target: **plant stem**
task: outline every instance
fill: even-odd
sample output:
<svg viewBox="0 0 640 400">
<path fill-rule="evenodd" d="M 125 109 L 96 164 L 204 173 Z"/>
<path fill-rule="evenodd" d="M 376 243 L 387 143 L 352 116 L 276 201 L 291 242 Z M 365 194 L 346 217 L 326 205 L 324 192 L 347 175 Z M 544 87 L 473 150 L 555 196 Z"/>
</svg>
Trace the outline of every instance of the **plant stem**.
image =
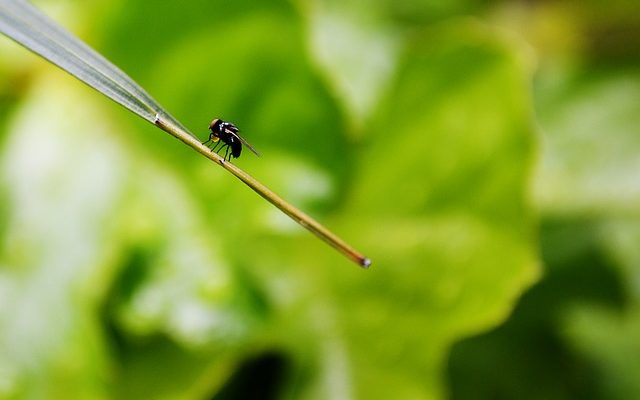
<svg viewBox="0 0 640 400">
<path fill-rule="evenodd" d="M 262 197 L 268 201 L 302 226 L 364 268 L 368 268 L 372 264 L 370 260 L 349 245 L 322 225 L 306 214 L 286 201 L 238 167 L 227 161 L 216 153 L 212 151 L 180 127 L 163 118 L 157 114 L 153 123 L 168 133 L 177 138 L 198 152 L 221 166 L 243 182 Z"/>
</svg>

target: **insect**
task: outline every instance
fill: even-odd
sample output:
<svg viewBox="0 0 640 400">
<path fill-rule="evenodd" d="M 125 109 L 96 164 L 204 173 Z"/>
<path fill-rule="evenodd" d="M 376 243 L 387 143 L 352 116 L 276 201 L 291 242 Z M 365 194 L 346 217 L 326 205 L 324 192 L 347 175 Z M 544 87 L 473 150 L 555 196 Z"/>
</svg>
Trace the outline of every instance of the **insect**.
<svg viewBox="0 0 640 400">
<path fill-rule="evenodd" d="M 211 149 L 212 151 L 220 152 L 223 149 L 225 149 L 225 154 L 224 159 L 239 158 L 241 154 L 243 144 L 259 157 L 260 153 L 250 144 L 238 134 L 239 130 L 234 124 L 215 118 L 209 126 L 211 132 L 208 139 L 202 144 L 215 143 Z M 216 149 L 221 144 L 223 145 L 216 151 Z"/>
</svg>

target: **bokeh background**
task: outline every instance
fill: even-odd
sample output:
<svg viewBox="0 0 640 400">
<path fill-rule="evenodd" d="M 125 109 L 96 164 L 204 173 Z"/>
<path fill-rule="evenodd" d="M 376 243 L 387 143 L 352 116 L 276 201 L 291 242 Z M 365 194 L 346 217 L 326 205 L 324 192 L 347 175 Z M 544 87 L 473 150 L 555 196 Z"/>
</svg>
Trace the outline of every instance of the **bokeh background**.
<svg viewBox="0 0 640 400">
<path fill-rule="evenodd" d="M 628 399 L 640 397 L 640 12 L 636 1 L 338 0 L 265 1 L 40 0 L 37 5 L 128 73 L 184 124 L 205 138 L 209 121 L 216 116 L 235 122 L 263 157 L 245 153 L 236 163 L 373 258 L 371 270 L 361 270 L 293 223 L 213 163 L 4 37 L 0 40 L 0 398 L 5 399 Z"/>
</svg>

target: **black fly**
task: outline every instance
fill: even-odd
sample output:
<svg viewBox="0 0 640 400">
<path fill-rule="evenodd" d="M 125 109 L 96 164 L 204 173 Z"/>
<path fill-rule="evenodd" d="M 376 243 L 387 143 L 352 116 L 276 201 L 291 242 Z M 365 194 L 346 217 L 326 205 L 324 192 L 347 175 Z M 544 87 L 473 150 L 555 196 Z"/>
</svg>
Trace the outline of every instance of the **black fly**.
<svg viewBox="0 0 640 400">
<path fill-rule="evenodd" d="M 243 144 L 247 146 L 250 150 L 258 156 L 260 155 L 257 150 L 238 134 L 238 129 L 234 124 L 215 118 L 209 126 L 211 132 L 207 141 L 202 144 L 215 143 L 211 149 L 213 152 L 221 144 L 223 145 L 216 151 L 218 152 L 225 148 L 225 154 L 224 159 L 239 158 L 241 154 Z"/>
</svg>

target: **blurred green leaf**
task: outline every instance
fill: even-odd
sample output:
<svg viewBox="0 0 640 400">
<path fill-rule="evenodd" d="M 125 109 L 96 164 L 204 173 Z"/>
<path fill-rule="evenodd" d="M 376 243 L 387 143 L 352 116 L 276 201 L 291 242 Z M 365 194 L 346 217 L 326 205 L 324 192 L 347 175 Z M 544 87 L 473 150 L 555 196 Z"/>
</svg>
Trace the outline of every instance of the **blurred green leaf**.
<svg viewBox="0 0 640 400">
<path fill-rule="evenodd" d="M 358 68 L 343 76 L 340 62 L 331 67 L 311 57 L 307 33 L 337 40 L 329 25 L 301 19 L 287 2 L 259 4 L 199 1 L 187 7 L 170 2 L 124 2 L 104 19 L 108 49 L 127 70 L 137 71 L 188 125 L 203 126 L 214 116 L 228 117 L 242 126 L 244 135 L 266 155 L 260 159 L 242 159 L 281 191 L 328 215 L 338 229 L 374 251 L 375 268 L 368 272 L 346 268 L 344 261 L 303 232 L 291 229 L 250 193 L 219 178 L 207 165 L 165 150 L 162 140 L 135 144 L 124 124 L 99 112 L 76 122 L 74 104 L 93 111 L 91 103 L 69 91 L 69 104 L 55 101 L 62 88 L 38 82 L 42 92 L 25 94 L 43 104 L 34 109 L 27 104 L 20 120 L 47 123 L 25 129 L 11 128 L 3 159 L 32 161 L 32 144 L 45 135 L 45 145 L 61 152 L 55 163 L 24 168 L 13 161 L 4 168 L 17 177 L 2 184 L 10 199 L 22 183 L 21 174 L 38 172 L 43 178 L 30 184 L 20 201 L 8 202 L 8 214 L 20 215 L 34 187 L 69 189 L 78 175 L 90 177 L 75 193 L 87 193 L 88 201 L 65 207 L 65 196 L 42 193 L 34 226 L 24 230 L 30 242 L 3 247 L 0 300 L 10 305 L 24 293 L 34 293 L 35 304 L 23 320 L 39 322 L 25 329 L 35 344 L 0 363 L 1 390 L 17 397 L 35 396 L 51 387 L 67 388 L 84 383 L 76 398 L 208 398 L 229 382 L 243 360 L 265 353 L 285 359 L 282 398 L 439 398 L 447 392 L 441 377 L 451 343 L 499 323 L 510 311 L 517 296 L 537 278 L 535 219 L 526 195 L 534 154 L 531 105 L 528 97 L 529 61 L 521 43 L 480 24 L 460 20 L 393 38 L 391 48 L 372 46 L 368 55 L 393 65 L 381 73 L 364 73 L 358 88 L 372 82 L 365 106 L 354 107 L 320 78 L 351 80 Z M 55 276 L 58 272 L 32 253 L 43 244 L 54 244 L 59 255 L 77 248 L 90 253 L 84 263 L 69 264 L 66 277 L 81 289 L 77 302 L 54 308 L 72 284 L 55 286 L 50 296 L 41 301 L 39 280 L 23 274 Z M 49 209 L 84 218 L 82 237 L 95 245 L 87 249 L 50 222 Z M 82 332 L 49 345 L 37 315 L 55 313 L 73 320 L 52 333 Z M 13 306 L 0 307 L 0 319 L 8 348 L 18 328 Z M 383 32 L 373 40 L 388 40 L 387 25 L 373 25 L 344 41 L 357 51 L 371 32 Z M 105 185 L 90 169 L 102 156 L 118 175 Z M 349 122 L 360 119 L 363 133 L 359 147 L 350 139 Z M 245 391 L 257 386 L 258 372 L 239 381 Z M 36 353 L 52 359 L 32 370 L 28 361 Z M 78 125 L 93 128 L 77 145 L 74 136 Z M 20 226 L 10 220 L 5 237 L 14 237 Z M 140 63 L 141 54 L 152 54 L 151 63 Z M 88 195 L 111 188 L 111 196 Z M 155 13 L 169 19 L 149 18 L 152 4 Z M 65 371 L 65 361 L 81 367 Z M 102 136 L 99 129 L 123 134 Z M 38 113 L 48 104 L 45 121 Z M 88 157 L 76 162 L 74 153 Z"/>
<path fill-rule="evenodd" d="M 592 53 L 599 45 L 589 40 L 606 41 L 610 38 L 575 35 L 586 42 L 580 48 L 588 54 L 565 53 L 544 61 L 535 82 L 536 109 L 542 138 L 542 157 L 536 176 L 535 195 L 544 217 L 541 241 L 546 268 L 545 279 L 527 294 L 507 323 L 495 331 L 460 344 L 454 352 L 451 370 L 452 380 L 458 398 L 494 398 L 498 395 L 507 398 L 577 398 L 614 399 L 638 397 L 637 373 L 638 269 L 640 259 L 638 252 L 638 176 L 640 169 L 636 155 L 640 149 L 637 91 L 640 80 L 636 70 L 627 63 L 634 56 L 634 46 L 609 47 L 604 54 L 619 53 L 624 61 Z M 612 16 L 624 9 L 618 1 L 605 10 L 593 3 L 571 2 L 562 4 L 556 17 L 572 17 L 572 22 L 593 35 L 602 23 L 610 24 Z M 565 24 L 565 19 L 559 18 L 551 25 L 540 25 L 552 31 L 558 22 Z M 512 371 L 508 374 L 494 374 L 489 368 Z M 637 18 L 628 11 L 623 20 Z M 635 36 L 629 31 L 625 38 L 632 41 Z"/>
<path fill-rule="evenodd" d="M 442 395 L 441 373 L 446 352 L 452 341 L 500 321 L 509 310 L 516 295 L 533 281 L 537 274 L 533 222 L 526 199 L 528 177 L 531 171 L 533 143 L 530 104 L 526 93 L 528 61 L 516 46 L 510 46 L 498 35 L 479 25 L 462 23 L 419 33 L 409 43 L 398 74 L 399 78 L 375 121 L 376 135 L 368 152 L 369 158 L 378 160 L 375 166 L 362 171 L 351 202 L 352 212 L 372 222 L 359 225 L 376 250 L 371 256 L 382 261 L 379 275 L 370 277 L 377 285 L 365 279 L 350 283 L 369 295 L 349 298 L 361 306 L 352 307 L 347 315 L 361 321 L 368 329 L 348 329 L 356 334 L 351 340 L 361 348 L 363 374 L 358 386 L 365 399 L 382 391 L 387 373 L 366 360 L 369 349 L 375 347 L 381 337 L 394 335 L 388 346 L 395 349 L 382 352 L 377 365 L 396 365 L 401 359 L 404 367 L 395 369 L 390 378 L 406 380 L 418 371 L 424 373 L 423 390 L 429 397 Z M 373 317 L 367 303 L 380 304 L 387 318 Z M 394 282 L 380 288 L 381 282 Z M 352 289 L 345 293 L 358 293 Z"/>
<path fill-rule="evenodd" d="M 46 78 L 40 80 L 11 123 L 2 156 L 2 175 L 0 179 L 8 213 L 0 256 L 0 297 L 0 369 L 3 377 L 0 392 L 2 398 L 67 398 L 76 399 L 103 398 L 109 375 L 109 355 L 95 317 L 103 294 L 108 284 L 109 267 L 118 256 L 116 226 L 111 217 L 117 208 L 125 172 L 124 165 L 118 163 L 121 153 L 105 132 L 110 124 L 89 106 L 81 113 L 74 113 L 78 95 L 64 88 L 67 83 L 54 83 Z M 94 127 L 92 136 L 73 128 L 75 124 Z M 53 94 L 65 90 L 65 98 Z"/>
<path fill-rule="evenodd" d="M 357 7 L 353 10 L 353 4 L 325 2 L 315 2 L 306 13 L 310 30 L 310 46 L 317 64 L 321 66 L 338 99 L 342 101 L 352 126 L 361 130 L 365 121 L 370 117 L 395 70 L 401 41 L 400 35 L 387 25 L 384 19 L 377 19 L 362 13 L 363 9 L 372 10 L 372 8 Z"/>
<path fill-rule="evenodd" d="M 68 88 L 69 83 L 43 78 L 11 126 L 7 145 L 3 152 L 2 182 L 11 216 L 5 228 L 7 239 L 2 249 L 0 325 L 3 354 L 0 370 L 7 372 L 0 388 L 2 397 L 105 398 L 115 383 L 118 392 L 172 397 L 177 393 L 200 393 L 211 390 L 210 386 L 198 387 L 197 380 L 206 375 L 208 383 L 220 382 L 242 352 L 237 352 L 239 343 L 247 343 L 260 319 L 253 301 L 230 274 L 227 265 L 221 260 L 219 242 L 209 232 L 182 181 L 139 153 L 135 156 L 114 138 L 110 131 L 119 129 L 78 92 Z M 150 359 L 147 353 L 157 337 L 165 337 L 165 351 L 156 350 Z M 178 374 L 172 369 L 156 369 L 156 364 L 167 365 L 182 365 L 184 373 Z M 137 260 L 132 257 L 136 248 L 145 249 L 150 255 Z M 98 317 L 101 313 L 110 329 L 106 338 Z M 91 131 L 78 131 L 75 126 L 91 127 Z M 83 102 L 83 112 L 77 112 L 78 103 Z M 63 90 L 66 95 L 62 101 L 57 94 Z M 110 352 L 119 347 L 124 353 Z"/>
<path fill-rule="evenodd" d="M 609 71 L 585 71 L 580 73 L 554 68 L 541 72 L 538 84 L 538 94 L 540 125 L 544 135 L 542 159 L 536 179 L 536 197 L 546 213 L 553 214 L 598 215 L 637 214 L 640 195 L 640 161 L 637 156 L 640 145 L 640 104 L 637 100 L 640 89 L 640 75 L 633 71 L 625 69 Z"/>
<path fill-rule="evenodd" d="M 455 340 L 493 325 L 505 317 L 517 295 L 537 277 L 534 222 L 526 200 L 527 184 L 532 165 L 533 139 L 526 85 L 529 68 L 517 50 L 488 28 L 469 23 L 457 23 L 414 35 L 403 56 L 393 89 L 385 98 L 375 120 L 368 128 L 373 136 L 361 156 L 347 202 L 334 217 L 343 222 L 341 231 L 359 238 L 360 243 L 371 248 L 376 264 L 369 274 L 345 270 L 335 257 L 316 255 L 310 259 L 305 241 L 298 246 L 279 245 L 274 249 L 259 246 L 264 265 L 251 267 L 257 281 L 264 282 L 279 316 L 278 343 L 285 342 L 304 369 L 305 380 L 290 383 L 295 398 L 439 398 L 445 391 L 441 378 L 447 350 Z M 286 275 L 274 274 L 285 256 L 287 264 L 308 266 L 301 271 L 288 269 Z"/>
<path fill-rule="evenodd" d="M 603 388 L 604 398 L 611 399 L 623 399 L 634 398 L 640 395 L 640 385 L 637 379 L 637 372 L 640 367 L 640 347 L 637 340 L 640 330 L 640 311 L 636 305 L 622 313 L 596 306 L 583 305 L 568 311 L 565 320 L 565 336 L 570 347 L 586 356 L 596 367 L 600 375 L 599 383 Z"/>
<path fill-rule="evenodd" d="M 545 269 L 543 279 L 522 295 L 508 320 L 491 331 L 460 341 L 454 346 L 448 361 L 448 373 L 452 399 L 480 399 L 507 398 L 529 399 L 554 398 L 609 399 L 604 389 L 602 374 L 590 357 L 569 340 L 572 327 L 567 324 L 567 311 L 586 304 L 613 310 L 618 310 L 623 307 L 625 299 L 621 289 L 624 285 L 612 267 L 611 260 L 599 245 L 601 234 L 598 221 L 588 220 L 562 220 L 546 221 L 541 227 L 541 251 Z"/>
<path fill-rule="evenodd" d="M 541 126 L 544 136 L 544 154 L 536 186 L 538 199 L 545 214 L 556 216 L 590 216 L 600 222 L 590 230 L 596 238 L 591 245 L 604 253 L 610 263 L 611 272 L 617 274 L 622 284 L 620 294 L 626 301 L 622 309 L 595 302 L 578 302 L 563 310 L 564 317 L 560 326 L 565 346 L 585 358 L 598 373 L 598 382 L 603 398 L 618 399 L 637 397 L 640 392 L 637 382 L 637 366 L 634 361 L 639 354 L 636 344 L 639 317 L 638 310 L 638 289 L 639 265 L 638 243 L 640 236 L 637 219 L 640 196 L 638 176 L 640 171 L 637 154 L 640 149 L 640 109 L 636 100 L 640 82 L 640 77 L 634 70 L 624 66 L 610 66 L 577 70 L 559 68 L 554 65 L 541 71 L 537 87 Z M 557 251 L 562 253 L 573 246 L 574 240 L 568 240 L 564 246 L 558 244 Z"/>
<path fill-rule="evenodd" d="M 638 245 L 640 241 L 640 225 L 637 219 L 620 220 L 613 218 L 600 226 L 600 244 L 605 250 L 620 273 L 627 305 L 622 309 L 608 307 L 595 303 L 587 303 L 575 304 L 565 312 L 563 325 L 567 346 L 582 354 L 594 365 L 601 377 L 600 382 L 607 399 L 622 399 L 640 396 L 640 386 L 637 379 L 638 363 L 640 356 L 640 347 L 637 340 L 640 329 L 640 290 L 640 253 Z"/>
</svg>

